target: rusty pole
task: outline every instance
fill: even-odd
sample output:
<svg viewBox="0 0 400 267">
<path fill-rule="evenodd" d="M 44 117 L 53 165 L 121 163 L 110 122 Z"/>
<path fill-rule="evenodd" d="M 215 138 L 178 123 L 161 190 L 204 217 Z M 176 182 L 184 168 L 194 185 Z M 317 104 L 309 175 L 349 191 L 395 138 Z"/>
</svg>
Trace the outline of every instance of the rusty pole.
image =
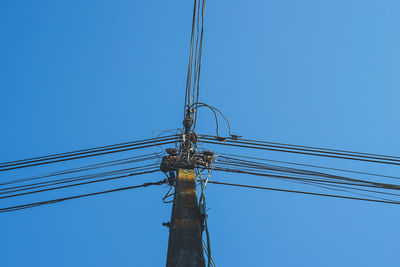
<svg viewBox="0 0 400 267">
<path fill-rule="evenodd" d="M 167 259 L 166 267 L 205 267 L 205 261 L 203 256 L 202 237 L 202 230 L 200 214 L 197 197 L 194 169 L 179 169 L 175 187 L 175 192 L 171 217 L 170 230 Z"/>
</svg>

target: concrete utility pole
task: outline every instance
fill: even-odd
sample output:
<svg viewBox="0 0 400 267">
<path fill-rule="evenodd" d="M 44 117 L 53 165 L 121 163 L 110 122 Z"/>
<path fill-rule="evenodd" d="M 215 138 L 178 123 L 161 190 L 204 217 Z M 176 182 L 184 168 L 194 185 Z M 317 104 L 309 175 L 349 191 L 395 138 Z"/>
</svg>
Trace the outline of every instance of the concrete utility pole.
<svg viewBox="0 0 400 267">
<path fill-rule="evenodd" d="M 179 149 L 167 149 L 168 156 L 163 157 L 160 168 L 167 175 L 169 184 L 175 188 L 171 220 L 169 224 L 169 238 L 167 260 L 166 267 L 205 267 L 205 263 L 203 252 L 202 231 L 206 216 L 205 211 L 205 204 L 202 197 L 201 207 L 201 213 L 199 207 L 196 190 L 196 180 L 195 169 L 201 166 L 207 168 L 214 156 L 197 151 L 197 145 L 198 137 L 194 131 L 197 117 L 197 108 L 205 103 L 198 103 L 201 55 L 203 39 L 203 30 L 205 7 L 205 0 L 195 0 L 194 5 L 191 36 L 188 73 L 186 86 L 183 127 Z M 201 8 L 201 25 L 200 22 L 200 6 Z M 210 109 L 216 114 L 213 108 Z M 204 188 L 202 186 L 202 196 Z"/>
<path fill-rule="evenodd" d="M 180 146 L 180 153 L 171 152 L 170 157 L 164 157 L 161 168 L 164 171 L 169 171 L 171 177 L 176 176 L 172 173 L 178 172 L 176 180 L 170 178 L 170 184 L 175 186 L 175 191 L 171 219 L 169 226 L 169 238 L 167 258 L 167 267 L 205 267 L 205 262 L 203 254 L 202 236 L 203 224 L 198 203 L 196 188 L 195 168 L 199 161 L 197 151 L 193 144 L 197 141 L 197 135 L 191 129 L 194 121 L 188 108 L 183 124 L 184 126 L 184 132 Z"/>
<path fill-rule="evenodd" d="M 179 169 L 175 186 L 175 190 L 170 227 L 170 232 L 166 267 L 205 267 L 205 261 L 203 256 L 202 239 L 202 229 L 200 213 L 197 197 L 194 169 Z"/>
</svg>

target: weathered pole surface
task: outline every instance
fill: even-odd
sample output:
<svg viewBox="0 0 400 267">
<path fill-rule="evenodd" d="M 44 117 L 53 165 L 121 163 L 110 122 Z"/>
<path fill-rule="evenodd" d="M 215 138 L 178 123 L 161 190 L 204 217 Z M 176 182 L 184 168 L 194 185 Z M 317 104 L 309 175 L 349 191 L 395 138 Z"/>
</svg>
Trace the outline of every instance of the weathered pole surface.
<svg viewBox="0 0 400 267">
<path fill-rule="evenodd" d="M 194 169 L 179 169 L 175 185 L 175 191 L 169 232 L 170 230 L 167 259 L 166 267 L 205 267 L 205 261 L 203 256 L 202 237 L 202 230 L 200 212 L 198 204 Z"/>
</svg>

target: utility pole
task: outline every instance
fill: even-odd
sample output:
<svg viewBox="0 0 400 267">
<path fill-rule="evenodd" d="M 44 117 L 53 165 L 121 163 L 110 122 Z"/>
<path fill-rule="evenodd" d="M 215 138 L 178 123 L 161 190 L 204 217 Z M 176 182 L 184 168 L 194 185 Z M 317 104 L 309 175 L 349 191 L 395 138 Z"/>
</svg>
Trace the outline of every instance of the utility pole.
<svg viewBox="0 0 400 267">
<path fill-rule="evenodd" d="M 175 191 L 170 226 L 170 232 L 166 267 L 204 267 L 205 263 L 203 255 L 202 242 L 202 228 L 200 212 L 198 204 L 196 189 L 196 185 L 194 169 L 179 169 L 175 187 Z"/>
<path fill-rule="evenodd" d="M 191 130 L 193 123 L 193 119 L 189 110 L 184 118 L 184 132 L 180 146 L 179 153 L 173 152 L 168 157 L 164 157 L 160 168 L 165 172 L 169 172 L 169 178 L 170 185 L 174 185 L 175 189 L 171 219 L 169 226 L 169 238 L 167 258 L 167 267 L 205 267 L 205 262 L 203 254 L 202 236 L 203 226 L 203 219 L 200 213 L 196 189 L 196 181 L 195 168 L 197 164 L 199 156 L 195 148 L 194 144 L 197 140 L 196 134 Z M 175 172 L 177 174 L 175 180 Z"/>
<path fill-rule="evenodd" d="M 188 74 L 186 84 L 185 105 L 183 125 L 184 127 L 181 137 L 179 149 L 166 149 L 169 156 L 163 157 L 160 168 L 163 172 L 167 174 L 169 185 L 175 187 L 173 205 L 170 223 L 168 224 L 169 228 L 169 237 L 167 259 L 166 267 L 205 267 L 205 261 L 203 253 L 203 243 L 202 234 L 206 220 L 204 196 L 203 194 L 204 188 L 202 185 L 200 211 L 196 188 L 196 178 L 195 169 L 201 166 L 207 168 L 213 157 L 206 153 L 199 153 L 197 150 L 197 143 L 198 137 L 194 131 L 198 105 L 201 54 L 203 39 L 203 30 L 205 7 L 205 0 L 194 0 L 194 4 L 191 39 L 190 46 Z M 201 10 L 201 25 L 200 22 L 200 8 Z M 202 177 L 200 182 L 203 183 Z"/>
</svg>

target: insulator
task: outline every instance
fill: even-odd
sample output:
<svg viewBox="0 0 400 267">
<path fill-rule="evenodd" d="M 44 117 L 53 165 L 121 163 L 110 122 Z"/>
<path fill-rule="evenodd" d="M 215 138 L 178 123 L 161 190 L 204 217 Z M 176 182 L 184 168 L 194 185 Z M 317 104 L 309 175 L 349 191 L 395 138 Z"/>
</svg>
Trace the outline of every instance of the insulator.
<svg viewBox="0 0 400 267">
<path fill-rule="evenodd" d="M 166 148 L 166 152 L 170 155 L 172 156 L 176 156 L 177 154 L 177 149 L 173 148 L 168 148 L 167 150 Z"/>
<path fill-rule="evenodd" d="M 186 130 L 190 130 L 194 122 L 193 118 L 189 116 L 186 116 L 183 122 L 184 127 Z"/>
</svg>

